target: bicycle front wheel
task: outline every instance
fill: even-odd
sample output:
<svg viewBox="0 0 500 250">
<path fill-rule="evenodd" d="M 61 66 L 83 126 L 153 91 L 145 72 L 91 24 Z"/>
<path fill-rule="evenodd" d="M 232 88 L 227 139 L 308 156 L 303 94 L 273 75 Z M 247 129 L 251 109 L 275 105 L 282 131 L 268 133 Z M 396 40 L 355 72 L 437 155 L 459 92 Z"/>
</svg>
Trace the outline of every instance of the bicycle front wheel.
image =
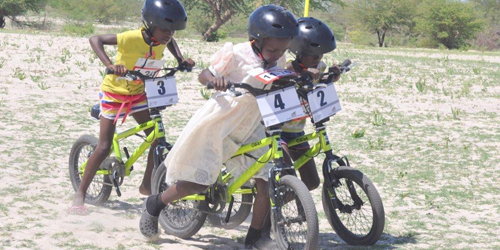
<svg viewBox="0 0 500 250">
<path fill-rule="evenodd" d="M 351 167 L 345 166 L 340 166 L 329 173 L 338 183 L 332 187 L 328 187 L 326 183 L 323 184 L 322 197 L 323 206 L 327 219 L 340 238 L 351 245 L 373 245 L 379 240 L 383 231 L 385 222 L 385 213 L 381 199 L 373 183 L 360 171 Z"/>
<path fill-rule="evenodd" d="M 319 234 L 318 217 L 314 202 L 309 191 L 303 182 L 296 177 L 291 175 L 287 175 L 280 178 L 276 195 L 277 204 L 276 209 L 272 209 L 272 223 L 275 234 L 276 241 L 280 249 L 318 249 Z"/>
</svg>

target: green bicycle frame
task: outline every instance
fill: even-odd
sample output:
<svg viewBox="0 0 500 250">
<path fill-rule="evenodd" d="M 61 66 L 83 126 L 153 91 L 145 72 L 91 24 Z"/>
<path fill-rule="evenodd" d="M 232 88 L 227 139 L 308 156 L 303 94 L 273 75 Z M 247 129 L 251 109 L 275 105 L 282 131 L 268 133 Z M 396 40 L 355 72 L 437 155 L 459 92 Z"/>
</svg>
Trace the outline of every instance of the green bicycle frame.
<svg viewBox="0 0 500 250">
<path fill-rule="evenodd" d="M 252 194 L 253 189 L 240 189 L 246 183 L 260 170 L 271 160 L 279 159 L 283 157 L 283 152 L 279 142 L 280 140 L 280 135 L 274 135 L 255 142 L 241 146 L 237 152 L 232 156 L 234 157 L 241 156 L 247 153 L 267 146 L 272 146 L 262 156 L 257 159 L 255 163 L 251 166 L 240 176 L 232 183 L 227 187 L 227 197 L 231 197 L 232 194 Z M 181 200 L 205 200 L 205 195 L 195 194 L 196 195 L 191 195 L 181 198 Z M 231 176 L 231 174 L 229 173 L 221 177 L 223 182 L 227 183 Z"/>
<path fill-rule="evenodd" d="M 125 170 L 125 176 L 129 176 L 131 171 L 131 167 L 137 160 L 151 145 L 154 141 L 165 136 L 164 128 L 160 128 L 161 121 L 161 117 L 159 116 L 145 123 L 137 125 L 136 127 L 127 130 L 120 133 L 115 133 L 113 139 L 112 146 L 110 150 L 110 156 L 112 152 L 123 164 L 122 154 L 119 145 L 119 141 L 125 138 L 129 137 L 147 129 L 154 127 L 154 130 L 148 135 L 146 139 L 134 152 L 126 162 L 124 162 Z M 110 174 L 108 170 L 98 170 L 95 174 L 106 175 Z M 81 171 L 83 172 L 88 161 L 85 161 L 81 167 Z"/>
<path fill-rule="evenodd" d="M 304 165 L 311 159 L 320 153 L 323 152 L 331 151 L 332 149 L 328 139 L 327 133 L 325 128 L 321 128 L 316 132 L 299 137 L 294 139 L 288 143 L 287 143 L 289 147 L 291 147 L 307 141 L 310 141 L 319 138 L 319 141 L 298 159 L 293 164 L 295 169 L 297 170 Z"/>
</svg>

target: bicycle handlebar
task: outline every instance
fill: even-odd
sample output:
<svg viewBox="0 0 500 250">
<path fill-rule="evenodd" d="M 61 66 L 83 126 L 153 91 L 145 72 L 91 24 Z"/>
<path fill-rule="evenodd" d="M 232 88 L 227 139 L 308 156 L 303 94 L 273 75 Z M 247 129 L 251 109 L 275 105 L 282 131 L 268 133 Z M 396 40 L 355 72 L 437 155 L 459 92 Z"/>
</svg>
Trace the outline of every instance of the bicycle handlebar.
<svg viewBox="0 0 500 250">
<path fill-rule="evenodd" d="M 312 80 L 309 75 L 304 74 L 303 76 L 292 78 L 287 78 L 276 80 L 277 81 L 286 82 L 289 84 L 284 84 L 277 88 L 273 88 L 270 90 L 266 90 L 252 87 L 251 85 L 244 83 L 239 83 L 229 82 L 227 88 L 238 96 L 242 94 L 235 91 L 234 88 L 240 88 L 245 89 L 255 96 L 263 94 L 268 93 L 277 89 L 281 89 L 298 84 L 309 91 L 313 89 Z M 339 66 L 341 71 L 340 74 L 350 71 L 352 67 L 348 67 L 353 63 L 350 59 L 345 59 Z M 329 77 L 324 82 L 332 82 L 334 77 L 338 75 L 338 72 L 330 70 L 326 73 L 322 74 L 322 77 L 327 76 Z M 214 89 L 214 85 L 210 80 L 206 84 L 207 89 Z"/>
<path fill-rule="evenodd" d="M 153 79 L 157 77 L 153 77 L 149 76 L 143 74 L 139 71 L 127 71 L 127 72 L 124 77 L 129 77 L 133 80 L 138 80 L 136 79 L 144 80 Z M 155 73 L 160 71 L 162 70 L 171 71 L 164 75 L 167 76 L 172 76 L 178 71 L 184 71 L 191 72 L 193 68 L 182 65 L 181 66 L 170 68 L 162 68 L 158 70 L 155 71 Z M 105 74 L 115 74 L 114 70 L 107 68 L 106 67 Z"/>
</svg>

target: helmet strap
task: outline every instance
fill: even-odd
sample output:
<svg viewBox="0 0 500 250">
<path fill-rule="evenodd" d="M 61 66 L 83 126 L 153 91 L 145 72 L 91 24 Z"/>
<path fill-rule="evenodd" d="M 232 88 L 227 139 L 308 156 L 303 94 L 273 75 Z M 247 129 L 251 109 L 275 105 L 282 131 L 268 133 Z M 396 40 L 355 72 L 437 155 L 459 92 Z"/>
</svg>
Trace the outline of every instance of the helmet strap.
<svg viewBox="0 0 500 250">
<path fill-rule="evenodd" d="M 153 46 L 159 45 L 160 44 L 153 35 L 153 28 L 152 28 L 148 26 L 144 23 L 145 27 L 146 27 L 145 31 L 149 38 L 153 44 Z"/>
<path fill-rule="evenodd" d="M 262 45 L 261 46 L 259 41 L 259 45 L 256 45 L 256 40 L 251 40 L 250 42 L 253 50 L 259 57 L 262 61 L 262 65 L 263 65 L 265 69 L 269 64 L 264 58 L 261 53 Z M 257 47 L 258 46 L 260 47 Z"/>
<path fill-rule="evenodd" d="M 307 69 L 302 63 L 300 60 L 301 59 L 297 56 L 291 63 L 294 70 L 294 71 L 299 73 L 307 70 Z"/>
</svg>

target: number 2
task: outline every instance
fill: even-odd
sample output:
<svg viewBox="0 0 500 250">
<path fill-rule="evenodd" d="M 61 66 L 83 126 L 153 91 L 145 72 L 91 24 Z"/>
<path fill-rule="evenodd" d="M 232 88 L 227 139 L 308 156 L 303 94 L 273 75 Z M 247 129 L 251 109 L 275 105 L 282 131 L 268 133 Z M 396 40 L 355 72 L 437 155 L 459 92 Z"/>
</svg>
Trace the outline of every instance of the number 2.
<svg viewBox="0 0 500 250">
<path fill-rule="evenodd" d="M 324 101 L 324 99 L 325 95 L 323 91 L 318 91 L 317 93 L 317 97 L 318 97 L 322 98 L 320 100 L 320 106 L 322 107 L 326 105 L 328 103 Z"/>
<path fill-rule="evenodd" d="M 285 104 L 283 102 L 280 94 L 279 94 L 275 95 L 275 97 L 274 104 L 275 108 L 285 109 Z"/>
<path fill-rule="evenodd" d="M 166 92 L 166 90 L 164 86 L 164 82 L 162 81 L 158 81 L 157 84 L 159 87 L 158 92 L 160 95 L 164 95 Z"/>
</svg>

